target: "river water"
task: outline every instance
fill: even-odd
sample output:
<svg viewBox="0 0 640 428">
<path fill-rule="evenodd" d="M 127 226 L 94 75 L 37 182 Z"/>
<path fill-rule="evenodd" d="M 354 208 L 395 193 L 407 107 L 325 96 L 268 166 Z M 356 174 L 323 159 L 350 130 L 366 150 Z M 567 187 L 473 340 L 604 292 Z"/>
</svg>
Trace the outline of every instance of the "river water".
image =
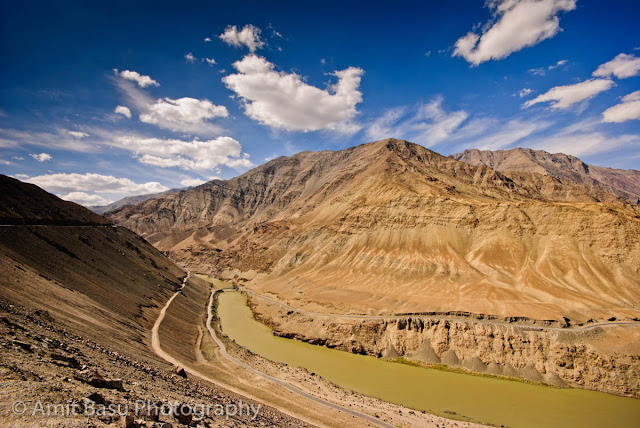
<svg viewBox="0 0 640 428">
<path fill-rule="evenodd" d="M 273 336 L 269 328 L 255 320 L 244 296 L 237 292 L 226 292 L 219 296 L 218 314 L 220 318 L 223 332 L 242 346 L 268 359 L 305 368 L 344 388 L 414 409 L 450 418 L 515 427 L 640 427 L 640 400 L 591 391 L 569 388 L 562 389 L 495 378 L 476 376 L 417 367 L 384 360 L 369 356 L 357 355 L 289 339 Z"/>
</svg>

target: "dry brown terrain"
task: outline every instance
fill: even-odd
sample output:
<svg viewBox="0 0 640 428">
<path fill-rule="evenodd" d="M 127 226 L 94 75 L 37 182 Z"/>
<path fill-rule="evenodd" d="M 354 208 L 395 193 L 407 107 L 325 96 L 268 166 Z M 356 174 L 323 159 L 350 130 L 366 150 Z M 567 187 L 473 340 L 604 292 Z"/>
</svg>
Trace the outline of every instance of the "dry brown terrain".
<svg viewBox="0 0 640 428">
<path fill-rule="evenodd" d="M 272 296 L 295 307 L 321 312 L 377 314 L 454 311 L 545 319 L 570 318 L 574 323 L 613 318 L 628 319 L 640 316 L 640 209 L 596 187 L 530 172 L 501 173 L 484 166 L 474 166 L 445 157 L 415 144 L 391 139 L 334 152 L 304 152 L 288 158 L 281 157 L 231 180 L 210 182 L 192 189 L 150 200 L 112 212 L 108 217 L 140 234 L 183 265 L 237 279 L 259 293 Z"/>
<path fill-rule="evenodd" d="M 628 200 L 631 204 L 640 201 L 640 171 L 634 170 L 624 170 L 590 165 L 573 156 L 558 153 L 552 154 L 544 151 L 519 148 L 494 151 L 471 149 L 449 157 L 473 165 L 485 165 L 500 172 L 529 172 L 552 176 L 565 180 L 593 186 Z"/>
</svg>

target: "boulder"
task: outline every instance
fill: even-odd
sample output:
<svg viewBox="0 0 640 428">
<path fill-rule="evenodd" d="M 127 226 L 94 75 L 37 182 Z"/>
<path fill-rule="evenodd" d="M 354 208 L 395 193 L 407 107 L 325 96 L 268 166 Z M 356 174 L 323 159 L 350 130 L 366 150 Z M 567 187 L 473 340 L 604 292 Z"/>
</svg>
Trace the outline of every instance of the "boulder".
<svg viewBox="0 0 640 428">
<path fill-rule="evenodd" d="M 185 425 L 190 425 L 193 419 L 192 407 L 186 404 L 182 404 L 176 407 L 175 407 L 173 412 L 174 416 L 179 423 Z"/>
<path fill-rule="evenodd" d="M 184 368 L 180 367 L 176 367 L 175 369 L 175 373 L 180 376 L 186 379 L 188 377 L 186 372 Z"/>
<path fill-rule="evenodd" d="M 106 403 L 106 401 L 102 395 L 94 392 L 95 393 L 90 394 L 87 398 L 97 404 L 105 405 Z"/>
</svg>

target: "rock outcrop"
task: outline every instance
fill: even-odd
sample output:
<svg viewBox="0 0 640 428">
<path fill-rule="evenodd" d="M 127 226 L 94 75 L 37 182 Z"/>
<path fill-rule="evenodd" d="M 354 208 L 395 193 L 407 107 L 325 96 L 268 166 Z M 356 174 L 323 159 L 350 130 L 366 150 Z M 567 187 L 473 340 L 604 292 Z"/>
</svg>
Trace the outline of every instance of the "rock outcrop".
<svg viewBox="0 0 640 428">
<path fill-rule="evenodd" d="M 406 318 L 403 322 L 371 320 L 354 321 L 274 312 L 265 315 L 258 312 L 257 316 L 274 330 L 274 334 L 330 347 L 349 352 L 389 358 L 400 356 L 428 364 L 443 364 L 473 372 L 520 378 L 557 386 L 567 385 L 633 397 L 640 398 L 640 333 L 619 327 L 596 328 L 582 332 L 540 330 L 519 326 L 508 326 L 479 322 L 453 321 L 416 317 Z M 620 344 L 620 334 L 629 343 Z M 388 349 L 392 349 L 396 352 L 390 355 Z"/>
</svg>

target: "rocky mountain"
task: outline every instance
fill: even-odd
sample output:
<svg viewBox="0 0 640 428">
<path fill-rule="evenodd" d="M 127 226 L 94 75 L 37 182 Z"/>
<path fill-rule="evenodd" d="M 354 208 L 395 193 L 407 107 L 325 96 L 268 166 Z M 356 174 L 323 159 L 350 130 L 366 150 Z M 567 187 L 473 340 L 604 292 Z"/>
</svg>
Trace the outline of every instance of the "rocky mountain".
<svg viewBox="0 0 640 428">
<path fill-rule="evenodd" d="M 640 171 L 634 170 L 625 170 L 602 167 L 587 164 L 576 157 L 560 153 L 552 154 L 545 151 L 519 148 L 495 151 L 471 149 L 449 157 L 475 166 L 484 165 L 498 171 L 504 172 L 508 171 L 537 173 L 552 176 L 566 181 L 593 186 L 606 192 L 614 194 L 633 203 L 638 203 L 640 199 Z"/>
<path fill-rule="evenodd" d="M 124 198 L 106 205 L 94 206 L 87 207 L 94 212 L 98 214 L 103 214 L 107 212 L 112 211 L 126 205 L 133 205 L 141 203 L 149 199 L 173 193 L 179 192 L 179 191 L 188 189 L 191 187 L 183 189 L 171 189 L 164 192 L 142 195 L 137 195 L 126 197 Z"/>
<path fill-rule="evenodd" d="M 541 319 L 569 318 L 575 320 L 637 317 L 640 313 L 640 209 L 597 187 L 535 172 L 499 172 L 484 165 L 475 166 L 442 156 L 414 143 L 391 139 L 338 151 L 305 152 L 289 157 L 280 157 L 231 180 L 218 180 L 187 190 L 121 208 L 107 215 L 113 221 L 134 231 L 187 267 L 234 278 L 260 293 L 272 295 L 296 307 L 319 311 L 374 314 L 457 311 Z"/>
</svg>

